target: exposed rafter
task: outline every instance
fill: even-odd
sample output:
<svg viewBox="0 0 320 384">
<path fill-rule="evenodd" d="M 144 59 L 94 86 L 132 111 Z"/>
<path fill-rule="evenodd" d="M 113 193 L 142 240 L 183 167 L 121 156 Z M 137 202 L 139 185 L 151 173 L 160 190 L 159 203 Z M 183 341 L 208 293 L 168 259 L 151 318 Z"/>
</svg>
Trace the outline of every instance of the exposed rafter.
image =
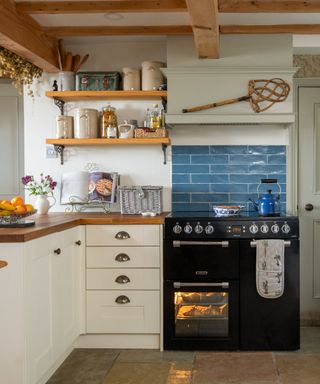
<svg viewBox="0 0 320 384">
<path fill-rule="evenodd" d="M 138 0 L 134 1 L 130 0 L 97 0 L 95 1 L 50 1 L 27 1 L 17 3 L 17 8 L 20 12 L 38 14 L 81 13 L 130 12 L 180 12 L 187 11 L 185 0 Z M 220 13 L 258 13 L 262 12 L 283 13 L 307 13 L 320 12 L 320 0 L 263 0 L 219 0 L 218 8 Z M 202 0 L 197 0 L 200 4 Z"/>
<path fill-rule="evenodd" d="M 112 1 L 59 1 L 52 1 L 54 2 L 43 1 L 33 2 L 29 1 L 17 3 L 17 8 L 20 12 L 36 14 L 50 14 L 73 13 L 95 13 L 118 12 L 174 12 L 186 10 L 185 0 L 139 0 L 135 1 L 129 0 L 114 0 Z"/>
<path fill-rule="evenodd" d="M 27 15 L 18 14 L 16 11 L 14 2 L 10 0 L 0 0 L 0 46 L 4 47 L 24 58 L 48 72 L 55 72 L 58 70 L 57 47 L 55 39 L 47 37 L 40 26 L 32 18 Z"/>
<path fill-rule="evenodd" d="M 104 26 L 73 27 L 48 27 L 43 29 L 50 34 L 57 37 L 86 36 L 104 36 L 108 35 L 112 36 L 117 35 L 185 35 L 192 34 L 192 28 L 189 26 L 177 26 L 172 25 L 168 26 L 123 26 L 119 27 L 115 26 L 108 27 Z"/>
<path fill-rule="evenodd" d="M 186 0 L 187 5 L 191 21 L 197 53 L 199 58 L 210 58 L 215 59 L 219 57 L 219 32 L 218 9 L 218 0 Z"/>
<path fill-rule="evenodd" d="M 220 33 L 225 34 L 286 34 L 320 34 L 320 24 L 289 24 L 285 25 L 225 25 L 220 27 Z"/>
<path fill-rule="evenodd" d="M 267 12 L 272 13 L 309 13 L 320 12 L 320 1 L 318 0 L 274 0 L 219 0 L 219 12 L 224 13 L 263 13 Z"/>
</svg>

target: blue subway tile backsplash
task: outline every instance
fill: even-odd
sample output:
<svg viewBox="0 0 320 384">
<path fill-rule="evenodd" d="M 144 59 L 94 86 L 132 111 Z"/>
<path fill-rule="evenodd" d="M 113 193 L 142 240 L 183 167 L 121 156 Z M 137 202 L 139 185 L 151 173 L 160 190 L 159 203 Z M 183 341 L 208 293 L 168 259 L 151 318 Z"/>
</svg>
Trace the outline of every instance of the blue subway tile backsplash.
<svg viewBox="0 0 320 384">
<path fill-rule="evenodd" d="M 229 145 L 223 146 L 191 146 L 172 146 L 172 211 L 207 211 L 212 209 L 212 205 L 221 204 L 243 204 L 247 210 L 255 210 L 248 199 L 257 199 L 257 189 L 262 178 L 276 178 L 280 184 L 282 208 L 285 209 L 286 193 L 286 146 L 233 146 Z M 259 186 L 260 193 L 265 193 L 268 189 L 272 189 L 274 193 L 278 193 L 278 186 L 273 184 Z"/>
</svg>

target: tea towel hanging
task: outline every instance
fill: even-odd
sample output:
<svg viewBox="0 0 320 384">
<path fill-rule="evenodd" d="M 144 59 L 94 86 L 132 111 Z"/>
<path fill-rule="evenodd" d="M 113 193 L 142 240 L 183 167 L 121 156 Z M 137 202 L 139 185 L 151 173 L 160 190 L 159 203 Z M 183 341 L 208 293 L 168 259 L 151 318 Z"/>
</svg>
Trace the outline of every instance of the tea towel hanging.
<svg viewBox="0 0 320 384">
<path fill-rule="evenodd" d="M 284 240 L 279 240 L 272 239 L 268 240 L 257 240 L 256 253 L 256 285 L 259 295 L 264 298 L 273 299 L 281 297 L 284 291 L 284 252 L 285 248 L 284 244 Z"/>
</svg>

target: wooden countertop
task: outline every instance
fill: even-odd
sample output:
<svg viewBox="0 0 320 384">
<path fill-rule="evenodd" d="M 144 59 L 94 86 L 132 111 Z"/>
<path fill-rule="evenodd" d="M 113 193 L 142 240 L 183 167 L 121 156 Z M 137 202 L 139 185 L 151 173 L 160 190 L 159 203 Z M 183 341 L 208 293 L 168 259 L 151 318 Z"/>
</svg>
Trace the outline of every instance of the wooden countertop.
<svg viewBox="0 0 320 384">
<path fill-rule="evenodd" d="M 112 213 L 108 214 L 100 213 L 64 213 L 50 213 L 47 215 L 38 215 L 30 216 L 31 219 L 35 219 L 36 223 L 35 226 L 23 228 L 0 228 L 0 243 L 25 242 L 31 240 L 80 225 L 87 225 L 119 224 L 128 225 L 136 224 L 140 225 L 149 224 L 163 224 L 165 216 L 167 216 L 169 212 L 153 217 L 144 217 L 140 215 L 122 215 L 119 213 Z"/>
</svg>

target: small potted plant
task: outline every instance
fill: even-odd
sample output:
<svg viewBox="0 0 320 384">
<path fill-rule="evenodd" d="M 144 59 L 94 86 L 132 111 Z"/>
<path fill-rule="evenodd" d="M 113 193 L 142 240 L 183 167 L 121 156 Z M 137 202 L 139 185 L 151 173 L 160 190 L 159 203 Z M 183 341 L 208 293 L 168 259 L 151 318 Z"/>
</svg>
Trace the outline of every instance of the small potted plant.
<svg viewBox="0 0 320 384">
<path fill-rule="evenodd" d="M 6 49 L 0 46 L 0 76 L 8 77 L 12 79 L 12 83 L 18 90 L 21 95 L 23 91 L 23 86 L 27 86 L 28 90 L 28 95 L 34 97 L 33 91 L 31 90 L 30 86 L 36 78 L 40 78 L 42 74 L 43 70 L 25 59 Z"/>
<path fill-rule="evenodd" d="M 56 199 L 53 195 L 53 191 L 57 185 L 57 182 L 53 180 L 50 175 L 44 176 L 42 172 L 40 175 L 40 182 L 36 181 L 33 176 L 29 175 L 22 177 L 22 182 L 25 187 L 27 191 L 29 191 L 30 196 L 37 196 L 35 203 L 35 207 L 39 214 L 47 214 L 50 208 L 56 203 Z M 48 198 L 52 198 L 54 203 L 50 204 Z"/>
</svg>

